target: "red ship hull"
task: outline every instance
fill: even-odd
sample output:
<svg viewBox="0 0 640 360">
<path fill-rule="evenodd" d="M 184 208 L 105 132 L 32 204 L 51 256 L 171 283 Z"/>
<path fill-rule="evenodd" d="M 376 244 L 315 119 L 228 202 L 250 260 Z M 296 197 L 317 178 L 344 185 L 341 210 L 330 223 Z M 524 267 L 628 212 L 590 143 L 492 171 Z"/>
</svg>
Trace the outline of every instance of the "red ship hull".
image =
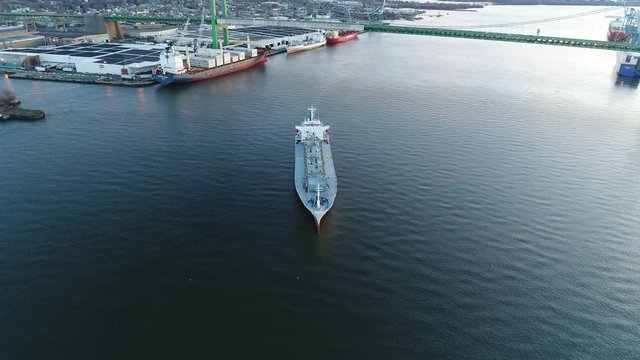
<svg viewBox="0 0 640 360">
<path fill-rule="evenodd" d="M 186 73 L 177 75 L 167 74 L 153 74 L 153 79 L 157 82 L 164 85 L 186 83 L 219 77 L 235 72 L 245 70 L 254 66 L 256 66 L 266 62 L 267 58 L 268 57 L 264 54 L 255 57 L 205 70 L 190 71 Z"/>
<path fill-rule="evenodd" d="M 357 31 L 343 31 L 345 32 L 340 32 L 338 36 L 337 37 L 329 38 L 326 39 L 327 44 L 336 44 L 355 39 L 359 36 Z"/>
<path fill-rule="evenodd" d="M 618 42 L 625 41 L 626 39 L 626 33 L 623 31 L 610 31 L 608 34 L 608 41 L 613 41 Z"/>
</svg>

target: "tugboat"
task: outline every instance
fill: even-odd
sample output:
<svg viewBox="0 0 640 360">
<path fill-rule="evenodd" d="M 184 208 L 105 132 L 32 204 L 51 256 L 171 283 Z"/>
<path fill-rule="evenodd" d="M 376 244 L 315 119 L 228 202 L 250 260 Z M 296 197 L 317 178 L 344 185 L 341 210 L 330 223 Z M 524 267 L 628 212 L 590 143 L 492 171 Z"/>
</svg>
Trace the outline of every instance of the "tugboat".
<svg viewBox="0 0 640 360">
<path fill-rule="evenodd" d="M 316 108 L 310 107 L 306 118 L 300 126 L 295 126 L 296 131 L 295 140 L 295 165 L 294 182 L 297 193 L 301 201 L 314 217 L 317 231 L 320 232 L 320 224 L 323 217 L 333 205 L 337 192 L 337 182 L 330 145 L 328 133 L 330 126 L 325 126 L 315 115 Z"/>
</svg>

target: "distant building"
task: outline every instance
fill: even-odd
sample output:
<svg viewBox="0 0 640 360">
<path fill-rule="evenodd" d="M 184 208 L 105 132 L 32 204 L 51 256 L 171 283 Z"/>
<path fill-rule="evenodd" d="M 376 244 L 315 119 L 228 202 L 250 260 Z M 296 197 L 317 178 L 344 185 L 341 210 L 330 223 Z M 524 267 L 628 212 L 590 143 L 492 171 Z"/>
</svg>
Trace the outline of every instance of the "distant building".
<svg viewBox="0 0 640 360">
<path fill-rule="evenodd" d="M 150 77 L 153 69 L 159 64 L 159 53 L 164 49 L 164 45 L 148 45 L 101 43 L 88 43 L 84 43 L 51 47 L 27 48 L 0 50 L 0 58 L 10 66 L 27 67 L 34 62 L 46 68 L 51 67 L 59 68 L 65 71 L 73 71 L 81 73 L 116 75 L 131 77 Z"/>
<path fill-rule="evenodd" d="M 0 49 L 23 47 L 41 46 L 45 44 L 45 37 L 41 35 L 31 34 L 25 34 L 23 35 L 17 35 L 9 37 L 0 37 Z"/>
<path fill-rule="evenodd" d="M 123 23 L 122 28 L 125 37 L 136 38 L 147 38 L 151 37 L 155 38 L 165 36 L 170 36 L 176 34 L 178 28 L 160 24 L 147 24 L 125 25 Z"/>
<path fill-rule="evenodd" d="M 19 8 L 11 10 L 12 13 L 29 13 L 34 12 L 33 10 L 28 7 L 19 7 Z"/>
<path fill-rule="evenodd" d="M 31 67 L 39 64 L 39 60 L 38 55 L 21 54 L 5 53 L 0 53 L 0 66 L 7 67 Z"/>
<path fill-rule="evenodd" d="M 58 46 L 85 42 L 102 43 L 111 41 L 107 33 L 101 34 L 81 33 L 75 32 L 71 32 L 53 31 L 51 32 L 40 32 L 40 35 L 43 35 L 45 37 L 45 41 L 47 45 L 54 45 Z"/>
<path fill-rule="evenodd" d="M 15 47 L 22 47 L 39 46 L 45 44 L 44 36 L 31 33 L 30 34 L 24 26 L 8 26 L 6 27 L 0 27 L 0 49 Z"/>
<path fill-rule="evenodd" d="M 353 1 L 348 0 L 344 1 L 338 1 L 339 4 L 347 6 L 362 6 L 362 3 L 359 1 Z"/>
</svg>

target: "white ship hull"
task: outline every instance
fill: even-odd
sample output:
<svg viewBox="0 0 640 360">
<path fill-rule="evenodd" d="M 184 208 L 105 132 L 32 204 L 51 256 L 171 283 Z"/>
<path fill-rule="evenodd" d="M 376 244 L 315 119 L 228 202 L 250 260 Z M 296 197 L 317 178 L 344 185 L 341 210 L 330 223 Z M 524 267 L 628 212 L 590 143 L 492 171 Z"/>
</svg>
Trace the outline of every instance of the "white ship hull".
<svg viewBox="0 0 640 360">
<path fill-rule="evenodd" d="M 303 51 L 315 49 L 326 45 L 326 40 L 324 39 L 321 41 L 315 42 L 302 44 L 298 45 L 292 45 L 288 47 L 287 48 L 287 53 L 291 54 Z"/>
<path fill-rule="evenodd" d="M 300 126 L 296 126 L 297 133 L 295 139 L 295 163 L 294 180 L 297 193 L 302 203 L 312 213 L 318 232 L 320 229 L 321 221 L 324 216 L 332 207 L 337 193 L 337 179 L 334 167 L 328 132 L 329 126 L 324 126 L 312 116 L 314 111 L 310 111 L 310 117 L 314 121 L 306 121 Z"/>
</svg>

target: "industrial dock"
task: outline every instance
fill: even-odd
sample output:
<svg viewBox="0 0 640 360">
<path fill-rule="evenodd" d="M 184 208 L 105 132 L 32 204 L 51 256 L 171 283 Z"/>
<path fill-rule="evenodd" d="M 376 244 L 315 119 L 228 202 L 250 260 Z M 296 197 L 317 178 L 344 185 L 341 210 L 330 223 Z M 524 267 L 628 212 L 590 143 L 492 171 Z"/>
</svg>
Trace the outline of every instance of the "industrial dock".
<svg viewBox="0 0 640 360">
<path fill-rule="evenodd" d="M 0 74 L 5 74 L 12 78 L 97 84 L 106 84 L 120 86 L 146 86 L 154 84 L 153 74 L 161 63 L 160 55 L 170 44 L 182 53 L 195 52 L 196 48 L 210 48 L 215 46 L 210 38 L 202 35 L 205 25 L 186 27 L 180 31 L 157 32 L 152 42 L 147 41 L 127 42 L 84 42 L 66 44 L 59 46 L 40 46 L 9 48 L 0 50 Z M 275 53 L 285 51 L 288 46 L 319 36 L 323 36 L 323 32 L 317 29 L 271 26 L 248 26 L 229 30 L 230 45 L 222 49 L 231 53 L 250 49 L 271 50 Z"/>
</svg>

